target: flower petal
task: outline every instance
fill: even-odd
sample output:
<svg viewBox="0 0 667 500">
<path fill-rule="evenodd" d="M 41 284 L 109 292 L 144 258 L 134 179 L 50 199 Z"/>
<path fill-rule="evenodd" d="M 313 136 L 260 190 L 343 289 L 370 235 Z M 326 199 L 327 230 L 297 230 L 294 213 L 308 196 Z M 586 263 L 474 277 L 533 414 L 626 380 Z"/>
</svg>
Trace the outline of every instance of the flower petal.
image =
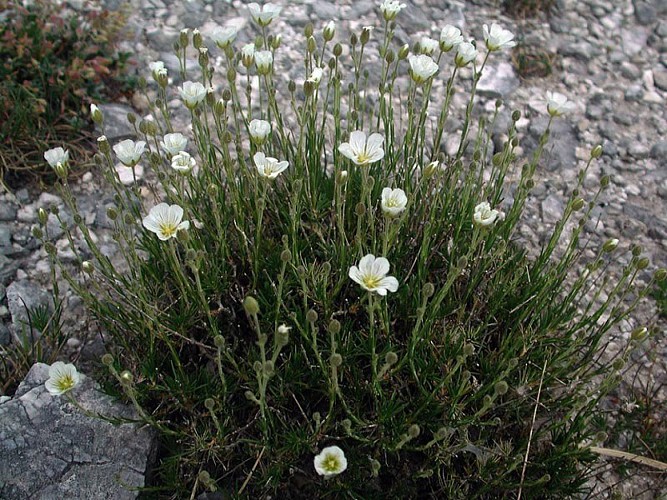
<svg viewBox="0 0 667 500">
<path fill-rule="evenodd" d="M 365 132 L 356 130 L 351 133 L 349 143 L 355 155 L 356 154 L 362 151 L 366 148 L 366 136 Z"/>
<path fill-rule="evenodd" d="M 373 268 L 373 265 L 375 261 L 375 256 L 372 254 L 367 254 L 360 260 L 359 265 L 359 270 L 362 275 L 367 275 L 371 273 Z"/>
<path fill-rule="evenodd" d="M 372 272 L 373 276 L 382 277 L 386 275 L 389 271 L 390 265 L 387 259 L 383 257 L 378 257 L 374 262 L 372 268 Z"/>
<path fill-rule="evenodd" d="M 384 278 L 380 281 L 379 287 L 381 287 L 391 292 L 396 292 L 398 288 L 399 284 L 398 280 L 394 277 L 393 276 L 389 276 Z"/>
</svg>

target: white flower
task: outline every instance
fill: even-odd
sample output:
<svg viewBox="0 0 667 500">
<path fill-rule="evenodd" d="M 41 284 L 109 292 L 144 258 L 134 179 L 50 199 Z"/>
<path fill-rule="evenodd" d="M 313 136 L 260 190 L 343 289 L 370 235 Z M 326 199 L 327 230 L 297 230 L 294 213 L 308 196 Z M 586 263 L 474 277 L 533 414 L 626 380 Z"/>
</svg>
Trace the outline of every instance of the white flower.
<svg viewBox="0 0 667 500">
<path fill-rule="evenodd" d="M 457 45 L 457 49 L 455 57 L 455 64 L 459 67 L 463 67 L 476 59 L 478 52 L 472 43 L 468 42 L 463 42 Z"/>
<path fill-rule="evenodd" d="M 163 140 L 160 144 L 164 151 L 171 155 L 175 155 L 182 151 L 186 150 L 187 142 L 187 138 L 179 133 L 168 133 L 170 134 L 165 134 Z"/>
<path fill-rule="evenodd" d="M 179 230 L 188 230 L 190 225 L 189 221 L 182 221 L 183 213 L 183 209 L 177 205 L 169 205 L 165 203 L 160 203 L 152 208 L 142 222 L 143 226 L 148 230 L 155 233 L 161 241 L 165 241 L 171 238 L 175 238 Z"/>
<path fill-rule="evenodd" d="M 79 384 L 80 380 L 80 375 L 73 364 L 66 364 L 60 361 L 57 361 L 52 364 L 49 369 L 49 377 L 45 383 L 45 386 L 49 393 L 53 395 L 61 395 L 69 391 Z"/>
<path fill-rule="evenodd" d="M 67 165 L 69 158 L 69 151 L 65 150 L 61 147 L 57 147 L 52 149 L 51 149 L 44 152 L 44 157 L 50 166 L 54 169 L 60 165 L 61 167 Z"/>
<path fill-rule="evenodd" d="M 265 27 L 269 25 L 273 19 L 277 18 L 281 11 L 281 7 L 271 3 L 266 3 L 261 7 L 255 2 L 248 4 L 248 9 L 253 20 L 262 27 Z"/>
<path fill-rule="evenodd" d="M 255 57 L 255 43 L 250 43 L 243 46 L 241 50 L 241 56 L 242 62 L 245 67 L 250 67 L 254 63 Z"/>
<path fill-rule="evenodd" d="M 434 75 L 439 69 L 438 65 L 430 56 L 423 54 L 419 55 L 410 55 L 408 58 L 410 65 L 410 75 L 417 84 L 421 84 L 425 82 Z"/>
<path fill-rule="evenodd" d="M 178 88 L 178 91 L 187 108 L 193 110 L 198 104 L 204 100 L 207 94 L 207 88 L 199 82 L 185 81 L 182 86 Z"/>
<path fill-rule="evenodd" d="M 406 209 L 408 199 L 404 191 L 401 188 L 393 189 L 386 187 L 382 190 L 381 201 L 381 207 L 383 212 L 390 217 L 395 217 Z"/>
<path fill-rule="evenodd" d="M 307 79 L 307 81 L 312 83 L 317 86 L 320 82 L 323 75 L 323 69 L 319 67 L 315 67 L 310 76 Z"/>
<path fill-rule="evenodd" d="M 269 179 L 274 179 L 290 165 L 287 161 L 279 161 L 275 158 L 271 157 L 266 157 L 264 153 L 260 152 L 256 152 L 253 158 L 259 174 Z"/>
<path fill-rule="evenodd" d="M 135 166 L 139 161 L 145 149 L 146 142 L 142 141 L 135 142 L 129 139 L 125 139 L 112 147 L 119 161 L 126 166 L 131 167 Z"/>
<path fill-rule="evenodd" d="M 431 55 L 437 50 L 439 46 L 439 42 L 429 37 L 422 37 L 419 43 L 420 53 L 427 55 Z"/>
<path fill-rule="evenodd" d="M 338 148 L 339 152 L 351 160 L 358 165 L 366 165 L 381 160 L 384 156 L 384 151 L 382 148 L 384 137 L 378 133 L 374 133 L 367 137 L 364 131 L 353 131 L 350 136 L 349 143 L 341 143 Z"/>
<path fill-rule="evenodd" d="M 282 334 L 287 334 L 293 328 L 286 326 L 288 325 L 282 324 L 278 327 L 277 331 Z"/>
<path fill-rule="evenodd" d="M 573 111 L 575 106 L 572 102 L 568 101 L 568 98 L 564 95 L 557 92 L 553 92 L 547 91 L 547 110 L 550 115 L 554 117 L 563 115 L 564 114 Z"/>
<path fill-rule="evenodd" d="M 273 56 L 271 51 L 265 50 L 263 51 L 256 51 L 254 54 L 254 58 L 258 73 L 262 75 L 266 75 L 270 73 L 273 62 Z"/>
<path fill-rule="evenodd" d="M 459 28 L 452 25 L 447 25 L 441 30 L 440 41 L 440 47 L 443 52 L 447 52 L 459 44 L 463 42 L 463 37 Z"/>
<path fill-rule="evenodd" d="M 492 226 L 498 221 L 504 219 L 504 213 L 500 211 L 491 208 L 489 202 L 482 202 L 475 207 L 473 218 L 474 224 L 481 228 Z"/>
<path fill-rule="evenodd" d="M 331 446 L 323 449 L 320 454 L 316 455 L 314 458 L 314 465 L 315 469 L 318 474 L 327 478 L 334 476 L 341 473 L 347 469 L 347 460 L 342 449 L 337 446 Z"/>
<path fill-rule="evenodd" d="M 190 154 L 185 151 L 181 151 L 172 157 L 171 163 L 171 167 L 181 173 L 187 173 L 191 171 L 196 165 L 196 161 Z"/>
<path fill-rule="evenodd" d="M 499 25 L 494 22 L 491 26 L 490 31 L 487 24 L 483 25 L 484 38 L 486 43 L 487 49 L 490 51 L 496 51 L 513 47 L 517 44 L 513 40 L 514 34 L 508 30 L 504 29 Z"/>
<path fill-rule="evenodd" d="M 212 33 L 211 37 L 214 42 L 219 48 L 223 50 L 231 44 L 235 38 L 237 34 L 238 30 L 236 27 L 217 27 Z"/>
<path fill-rule="evenodd" d="M 394 20 L 402 9 L 406 8 L 406 4 L 393 0 L 384 0 L 380 6 L 380 9 L 386 21 L 390 21 Z"/>
<path fill-rule="evenodd" d="M 370 292 L 375 292 L 382 296 L 386 295 L 387 291 L 396 292 L 398 288 L 398 280 L 394 277 L 390 276 L 386 276 L 390 269 L 390 265 L 386 258 L 382 257 L 376 258 L 373 254 L 368 254 L 361 259 L 358 266 L 352 266 L 349 270 L 349 277 Z"/>
<path fill-rule="evenodd" d="M 157 61 L 149 63 L 149 68 L 155 81 L 157 81 L 161 78 L 165 78 L 167 75 L 167 69 L 165 66 L 163 61 Z"/>
<path fill-rule="evenodd" d="M 260 145 L 264 143 L 268 136 L 271 131 L 271 125 L 268 121 L 257 119 L 252 119 L 249 125 L 249 133 L 252 139 L 255 144 Z"/>
</svg>

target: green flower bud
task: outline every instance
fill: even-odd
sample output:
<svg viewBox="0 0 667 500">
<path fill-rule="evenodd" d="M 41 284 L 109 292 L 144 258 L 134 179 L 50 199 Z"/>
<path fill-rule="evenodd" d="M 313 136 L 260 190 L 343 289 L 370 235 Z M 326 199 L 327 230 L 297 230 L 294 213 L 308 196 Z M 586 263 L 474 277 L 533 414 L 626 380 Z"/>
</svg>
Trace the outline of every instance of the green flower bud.
<svg viewBox="0 0 667 500">
<path fill-rule="evenodd" d="M 274 374 L 275 368 L 273 361 L 269 360 L 267 360 L 264 364 L 263 368 L 265 376 L 271 376 Z"/>
<path fill-rule="evenodd" d="M 317 321 L 318 317 L 318 315 L 316 311 L 312 309 L 311 309 L 307 312 L 306 316 L 306 320 L 310 323 L 314 323 Z"/>
<path fill-rule="evenodd" d="M 127 370 L 124 370 L 120 375 L 121 383 L 128 385 L 130 385 L 134 382 L 134 378 L 131 372 Z"/>
<path fill-rule="evenodd" d="M 420 426 L 416 424 L 412 424 L 408 429 L 408 435 L 413 439 L 419 436 L 419 435 L 421 431 Z"/>
<path fill-rule="evenodd" d="M 667 277 L 667 270 L 663 268 L 656 270 L 654 274 L 654 280 L 657 282 L 663 282 Z"/>
<path fill-rule="evenodd" d="M 633 256 L 635 257 L 639 257 L 641 254 L 643 250 L 644 249 L 640 246 L 642 245 L 634 245 L 631 251 Z"/>
<path fill-rule="evenodd" d="M 612 366 L 614 370 L 621 370 L 625 365 L 625 360 L 622 358 L 617 358 L 613 361 Z"/>
<path fill-rule="evenodd" d="M 314 53 L 317 49 L 317 44 L 315 38 L 311 36 L 307 40 L 307 51 L 310 53 Z"/>
<path fill-rule="evenodd" d="M 262 370 L 262 363 L 259 361 L 255 361 L 253 364 L 253 368 L 256 373 L 260 373 Z"/>
<path fill-rule="evenodd" d="M 259 305 L 256 299 L 252 296 L 248 296 L 243 300 L 243 305 L 245 312 L 249 315 L 253 315 L 253 316 L 258 314 L 260 310 Z"/>
<path fill-rule="evenodd" d="M 102 356 L 101 361 L 105 366 L 110 366 L 113 364 L 114 360 L 113 356 L 111 354 L 107 353 L 106 353 Z"/>
<path fill-rule="evenodd" d="M 602 248 L 603 252 L 609 253 L 614 251 L 617 247 L 619 243 L 619 239 L 613 238 L 608 240 L 604 243 L 604 244 Z"/>
<path fill-rule="evenodd" d="M 207 410 L 212 411 L 215 407 L 215 403 L 214 399 L 210 398 L 206 398 L 204 402 L 204 406 L 205 406 Z"/>
<path fill-rule="evenodd" d="M 362 28 L 362 32 L 360 38 L 361 44 L 364 45 L 368 42 L 370 38 L 371 32 L 373 28 L 369 26 L 367 26 Z"/>
<path fill-rule="evenodd" d="M 648 329 L 645 327 L 638 327 L 633 330 L 631 334 L 631 338 L 632 340 L 640 342 L 644 340 L 648 335 Z"/>
<path fill-rule="evenodd" d="M 637 260 L 637 261 L 636 265 L 637 269 L 642 270 L 646 269 L 649 265 L 650 261 L 648 257 L 642 257 Z"/>
<path fill-rule="evenodd" d="M 426 298 L 430 298 L 434 293 L 434 287 L 433 283 L 428 282 L 426 283 L 425 283 L 422 289 L 423 296 Z"/>
<path fill-rule="evenodd" d="M 39 240 L 41 240 L 42 239 L 44 235 L 42 229 L 36 226 L 35 225 L 32 229 L 32 233 L 33 237 Z"/>
<path fill-rule="evenodd" d="M 341 324 L 338 320 L 334 319 L 333 319 L 329 322 L 328 329 L 329 333 L 333 334 L 331 335 L 336 335 L 340 332 L 341 328 Z"/>
<path fill-rule="evenodd" d="M 280 258 L 282 262 L 287 263 L 291 261 L 292 257 L 292 255 L 290 251 L 288 250 L 283 250 L 281 253 Z"/>
<path fill-rule="evenodd" d="M 38 219 L 41 225 L 46 225 L 46 224 L 48 220 L 48 215 L 47 211 L 43 208 L 39 208 L 38 211 Z"/>
<path fill-rule="evenodd" d="M 399 48 L 398 52 L 398 56 L 399 60 L 403 60 L 406 59 L 409 54 L 410 50 L 409 44 L 405 44 Z"/>
<path fill-rule="evenodd" d="M 576 198 L 572 203 L 572 208 L 574 211 L 578 211 L 582 209 L 585 205 L 585 201 L 581 198 Z"/>
<path fill-rule="evenodd" d="M 90 274 L 92 274 L 93 273 L 95 269 L 93 264 L 89 261 L 83 261 L 82 264 L 82 269 L 85 273 Z"/>
<path fill-rule="evenodd" d="M 610 176 L 608 175 L 604 175 L 600 180 L 600 184 L 602 188 L 607 188 L 610 182 Z"/>
<path fill-rule="evenodd" d="M 494 393 L 498 395 L 502 395 L 506 394 L 508 390 L 508 386 L 507 382 L 503 381 L 498 381 L 494 386 Z"/>
<path fill-rule="evenodd" d="M 392 365 L 396 364 L 398 360 L 398 357 L 396 353 L 392 351 L 389 351 L 385 356 L 385 363 L 391 366 Z"/>
<path fill-rule="evenodd" d="M 517 122 L 521 117 L 521 111 L 519 110 L 514 110 L 511 115 L 512 121 Z"/>
<path fill-rule="evenodd" d="M 307 38 L 312 37 L 314 32 L 314 28 L 313 24 L 309 22 L 306 25 L 304 28 L 304 36 Z"/>
<path fill-rule="evenodd" d="M 185 28 L 180 31 L 179 39 L 180 47 L 184 48 L 188 46 L 189 41 L 188 34 L 188 30 L 189 29 Z"/>
<path fill-rule="evenodd" d="M 596 159 L 600 158 L 603 152 L 603 149 L 601 145 L 597 145 L 592 149 L 591 154 L 591 158 Z"/>
<path fill-rule="evenodd" d="M 224 348 L 226 343 L 225 338 L 221 335 L 217 334 L 214 338 L 214 345 L 219 349 L 220 349 Z"/>
<path fill-rule="evenodd" d="M 343 359 L 341 355 L 337 353 L 335 353 L 331 355 L 330 362 L 332 366 L 332 367 L 336 367 L 336 368 L 341 366 L 343 362 Z"/>
<path fill-rule="evenodd" d="M 379 472 L 381 468 L 381 466 L 380 462 L 374 459 L 370 459 L 371 474 L 372 476 L 377 478 L 379 476 Z"/>
<path fill-rule="evenodd" d="M 362 217 L 366 212 L 366 207 L 364 203 L 362 202 L 357 203 L 357 204 L 355 208 L 355 213 L 358 217 Z"/>
<path fill-rule="evenodd" d="M 457 261 L 457 268 L 462 270 L 466 268 L 468 264 L 468 259 L 464 256 L 462 257 L 460 257 Z"/>
<path fill-rule="evenodd" d="M 473 355 L 474 353 L 474 345 L 469 343 L 465 343 L 463 346 L 463 354 L 465 357 L 469 357 Z"/>
<path fill-rule="evenodd" d="M 341 421 L 341 425 L 346 433 L 347 435 L 351 434 L 351 430 L 352 424 L 351 420 L 347 419 L 343 419 L 345 420 Z"/>
<path fill-rule="evenodd" d="M 137 117 L 136 116 L 134 113 L 130 112 L 126 114 L 126 117 L 128 122 L 132 125 L 134 125 L 136 122 Z"/>
</svg>

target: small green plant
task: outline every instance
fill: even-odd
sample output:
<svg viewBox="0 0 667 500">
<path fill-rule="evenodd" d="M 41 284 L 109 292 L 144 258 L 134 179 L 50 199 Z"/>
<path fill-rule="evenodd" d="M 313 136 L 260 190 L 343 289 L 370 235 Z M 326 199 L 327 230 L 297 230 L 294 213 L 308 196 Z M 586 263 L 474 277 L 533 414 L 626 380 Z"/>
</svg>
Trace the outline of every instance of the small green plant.
<svg viewBox="0 0 667 500">
<path fill-rule="evenodd" d="M 0 173 L 3 180 L 10 183 L 23 182 L 33 174 L 41 176 L 49 171 L 44 169 L 40 151 L 68 142 L 80 165 L 87 156 L 86 149 L 90 147 L 90 136 L 82 141 L 82 133 L 92 130 L 87 108 L 92 100 L 112 99 L 130 91 L 132 82 L 125 74 L 129 54 L 117 52 L 116 45 L 121 36 L 126 14 L 96 9 L 90 4 L 79 14 L 68 12 L 50 0 L 35 0 L 26 7 L 18 0 L 0 0 L 0 12 L 4 18 L 0 30 L 0 147 Z"/>
<path fill-rule="evenodd" d="M 208 45 L 200 32 L 183 30 L 177 45 L 182 87 L 169 89 L 167 68 L 159 60 L 150 65 L 158 91 L 150 120 L 131 119 L 138 138 L 113 145 L 100 136 L 97 164 L 117 194 L 108 214 L 128 272 L 121 273 L 100 250 L 67 187 L 68 154 L 62 149 L 45 154 L 62 182 L 58 185 L 90 253 L 82 253 L 72 232 L 70 243 L 81 264 L 76 273 L 59 261 L 55 246 L 45 243 L 47 253 L 108 333 L 108 353 L 102 358 L 114 387 L 162 437 L 161 467 L 150 493 L 163 498 L 190 498 L 205 490 L 222 490 L 235 496 L 295 498 L 436 498 L 565 497 L 583 492 L 595 457 L 589 447 L 598 433 L 599 400 L 618 384 L 618 371 L 634 345 L 632 340 L 612 360 L 604 358 L 608 332 L 619 324 L 648 292 L 632 284 L 648 261 L 614 238 L 599 246 L 592 261 L 582 262 L 590 243 L 582 232 L 610 179 L 603 176 L 591 192 L 583 187 L 591 165 L 603 152 L 596 146 L 580 173 L 548 241 L 533 258 L 517 240 L 517 231 L 553 121 L 572 108 L 564 95 L 549 92 L 545 105 L 550 121 L 534 155 L 524 163 L 516 157 L 518 112 L 514 110 L 503 148 L 494 152 L 491 132 L 503 103 L 489 117 L 473 120 L 477 83 L 493 53 L 514 47 L 513 34 L 497 25 L 484 26 L 484 42 L 466 43 L 457 27 L 444 26 L 439 40 L 421 39 L 415 52 L 394 45 L 395 22 L 404 4 L 382 2 L 383 30 L 354 32 L 348 42 L 337 42 L 333 21 L 317 33 L 312 25 L 305 26 L 303 81 L 283 82 L 277 63 L 281 41 L 269 28 L 280 7 L 248 5 L 257 28 L 256 42 L 235 48 L 236 29 L 219 29 Z M 441 153 L 456 83 L 469 91 L 455 150 Z M 133 171 L 141 161 L 155 172 L 146 209 L 139 186 L 123 187 L 114 166 L 117 160 Z M 193 138 L 173 129 L 167 105 L 177 95 L 191 114 Z M 224 61 L 222 89 L 216 90 L 209 57 L 217 49 Z M 201 67 L 195 81 L 189 79 L 184 61 L 194 53 Z M 445 91 L 440 101 L 432 88 L 439 78 Z M 611 279 L 608 267 L 621 266 L 620 277 Z M 379 54 L 378 67 L 369 65 L 368 53 Z M 518 181 L 508 200 L 510 178 Z"/>
<path fill-rule="evenodd" d="M 658 307 L 658 312 L 663 318 L 667 318 L 667 282 L 660 282 L 656 283 L 652 293 L 653 298 L 655 299 Z"/>
</svg>

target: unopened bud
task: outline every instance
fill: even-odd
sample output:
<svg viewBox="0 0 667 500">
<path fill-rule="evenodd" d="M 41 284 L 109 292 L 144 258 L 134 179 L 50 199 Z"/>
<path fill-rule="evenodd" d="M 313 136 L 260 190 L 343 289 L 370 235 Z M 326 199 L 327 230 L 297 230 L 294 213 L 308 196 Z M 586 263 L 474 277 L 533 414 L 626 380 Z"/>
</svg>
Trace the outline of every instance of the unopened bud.
<svg viewBox="0 0 667 500">
<path fill-rule="evenodd" d="M 367 26 L 362 28 L 362 32 L 360 38 L 361 44 L 364 45 L 369 42 L 371 32 L 373 28 L 371 26 Z"/>
<path fill-rule="evenodd" d="M 39 208 L 38 211 L 38 219 L 40 223 L 40 224 L 44 225 L 47 223 L 48 219 L 48 215 L 47 211 L 43 208 Z"/>
<path fill-rule="evenodd" d="M 512 121 L 517 122 L 521 117 L 521 111 L 519 110 L 514 110 L 511 115 Z"/>
<path fill-rule="evenodd" d="M 409 437 L 414 439 L 414 438 L 418 437 L 421 431 L 420 426 L 417 424 L 412 424 L 408 429 L 408 433 Z"/>
<path fill-rule="evenodd" d="M 607 253 L 613 252 L 617 247 L 619 243 L 619 239 L 613 238 L 608 240 L 604 243 L 604 244 L 602 248 L 603 251 Z"/>
<path fill-rule="evenodd" d="M 394 352 L 393 351 L 389 351 L 385 356 L 385 363 L 389 365 L 393 365 L 397 363 L 398 359 L 398 355 Z"/>
<path fill-rule="evenodd" d="M 113 207 L 109 207 L 108 209 L 107 207 L 106 214 L 107 216 L 110 220 L 115 221 L 117 218 L 118 214 L 117 210 Z"/>
<path fill-rule="evenodd" d="M 221 349 L 225 347 L 226 342 L 223 336 L 218 334 L 214 338 L 214 345 L 219 349 Z"/>
<path fill-rule="evenodd" d="M 637 261 L 636 265 L 637 269 L 642 270 L 646 269 L 649 265 L 650 261 L 648 257 L 642 257 L 637 260 Z"/>
<path fill-rule="evenodd" d="M 341 329 L 341 325 L 339 321 L 335 319 L 333 319 L 329 322 L 328 329 L 329 333 L 333 335 L 337 335 L 340 331 Z"/>
<path fill-rule="evenodd" d="M 124 384 L 132 384 L 134 380 L 134 378 L 131 372 L 127 370 L 124 370 L 120 375 L 121 382 Z"/>
<path fill-rule="evenodd" d="M 463 347 L 463 354 L 465 357 L 469 357 L 473 355 L 474 353 L 474 345 L 469 343 L 465 343 Z"/>
<path fill-rule="evenodd" d="M 637 341 L 642 341 L 647 337 L 648 333 L 648 329 L 645 327 L 639 327 L 635 329 L 634 329 L 631 334 L 631 339 Z"/>
<path fill-rule="evenodd" d="M 336 57 L 340 57 L 342 54 L 342 46 L 340 43 L 336 43 L 334 46 L 333 51 L 334 56 Z"/>
<path fill-rule="evenodd" d="M 610 176 L 608 175 L 603 175 L 600 180 L 600 184 L 602 188 L 607 188 L 610 183 Z"/>
<path fill-rule="evenodd" d="M 249 315 L 257 315 L 260 311 L 258 303 L 255 298 L 251 296 L 247 296 L 243 301 L 243 305 L 245 312 Z"/>
<path fill-rule="evenodd" d="M 507 382 L 503 381 L 498 381 L 494 386 L 494 390 L 495 394 L 499 395 L 503 395 L 507 393 L 508 389 L 508 385 Z"/>
<path fill-rule="evenodd" d="M 323 31 L 323 36 L 324 40 L 328 42 L 332 40 L 335 34 L 335 31 L 336 27 L 334 21 L 330 21 L 325 27 Z"/>
<path fill-rule="evenodd" d="M 283 250 L 281 253 L 280 258 L 282 262 L 286 263 L 291 261 L 292 257 L 292 255 L 290 251 L 288 250 Z"/>
<path fill-rule="evenodd" d="M 91 274 L 95 271 L 94 266 L 90 261 L 84 261 L 82 264 L 82 269 L 85 273 L 90 274 Z"/>
<path fill-rule="evenodd" d="M 314 323 L 317 321 L 318 317 L 318 315 L 316 311 L 312 309 L 311 309 L 307 312 L 306 316 L 306 320 L 310 323 Z"/>
<path fill-rule="evenodd" d="M 366 212 L 366 207 L 364 203 L 362 202 L 358 202 L 355 208 L 355 214 L 359 217 L 363 216 Z"/>
<path fill-rule="evenodd" d="M 581 198 L 576 198 L 572 203 L 572 208 L 574 211 L 578 211 L 582 209 L 585 205 L 585 201 Z"/>
<path fill-rule="evenodd" d="M 336 368 L 341 366 L 343 362 L 342 356 L 337 353 L 335 353 L 331 355 L 330 362 L 332 366 L 332 367 L 336 367 Z"/>
<path fill-rule="evenodd" d="M 654 280 L 657 282 L 664 282 L 667 277 L 667 270 L 663 268 L 656 270 L 654 274 Z"/>
<path fill-rule="evenodd" d="M 434 294 L 434 286 L 432 283 L 428 282 L 423 286 L 422 292 L 424 296 L 424 297 L 429 298 Z"/>
<path fill-rule="evenodd" d="M 113 356 L 111 354 L 107 353 L 106 353 L 102 356 L 101 361 L 105 366 L 110 366 L 113 364 L 114 360 Z"/>
<path fill-rule="evenodd" d="M 44 235 L 42 230 L 40 227 L 36 226 L 34 226 L 31 231 L 34 238 L 40 240 L 42 239 Z"/>
<path fill-rule="evenodd" d="M 214 411 L 213 410 L 215 407 L 215 403 L 214 399 L 210 398 L 206 398 L 204 402 L 204 406 L 210 411 Z"/>
<path fill-rule="evenodd" d="M 591 152 L 591 156 L 593 159 L 597 159 L 601 157 L 603 150 L 603 149 L 601 145 L 598 145 L 594 147 Z"/>
</svg>

